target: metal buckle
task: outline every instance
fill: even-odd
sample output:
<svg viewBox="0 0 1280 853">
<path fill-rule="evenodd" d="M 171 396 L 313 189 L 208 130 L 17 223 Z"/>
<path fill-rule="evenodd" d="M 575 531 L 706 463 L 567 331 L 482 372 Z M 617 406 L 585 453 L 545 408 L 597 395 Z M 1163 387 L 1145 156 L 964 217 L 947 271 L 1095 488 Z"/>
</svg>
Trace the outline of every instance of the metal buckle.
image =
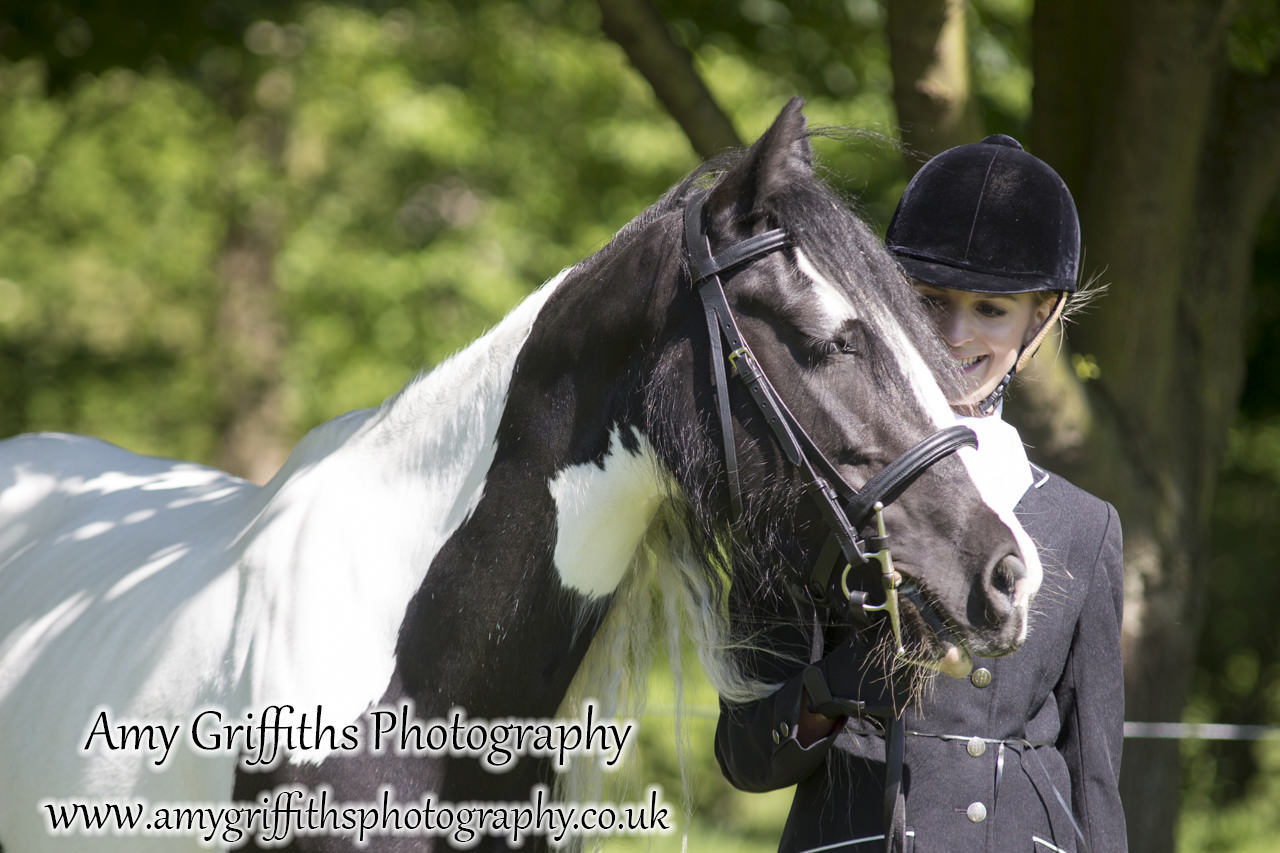
<svg viewBox="0 0 1280 853">
<path fill-rule="evenodd" d="M 853 565 L 846 565 L 841 577 L 841 590 L 847 601 L 853 602 L 856 596 L 863 613 L 885 612 L 889 620 L 898 656 L 906 655 L 902 641 L 898 595 L 898 588 L 904 579 L 894 568 L 883 518 L 883 503 L 878 501 L 872 507 L 876 526 L 876 535 L 871 541 L 875 543 L 879 550 L 865 552 L 863 556 L 867 561 L 874 561 L 880 565 L 880 576 L 885 598 L 883 604 L 869 604 L 860 592 L 849 589 L 849 576 L 853 569 Z"/>
<path fill-rule="evenodd" d="M 726 359 L 730 366 L 735 372 L 739 372 L 738 359 L 742 358 L 750 365 L 754 368 L 755 364 L 754 356 L 747 347 L 743 346 L 729 352 Z"/>
</svg>

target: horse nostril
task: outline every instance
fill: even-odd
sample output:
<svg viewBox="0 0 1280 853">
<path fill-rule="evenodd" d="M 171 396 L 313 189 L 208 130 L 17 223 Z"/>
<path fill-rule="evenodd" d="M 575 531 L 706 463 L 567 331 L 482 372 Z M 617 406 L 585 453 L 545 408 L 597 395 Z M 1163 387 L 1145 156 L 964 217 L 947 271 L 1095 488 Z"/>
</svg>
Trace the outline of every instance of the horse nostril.
<svg viewBox="0 0 1280 853">
<path fill-rule="evenodd" d="M 1035 591 L 1035 577 L 1028 578 L 1028 569 L 1019 553 L 1007 553 L 1002 557 L 990 561 L 980 582 L 970 586 L 967 613 L 970 623 L 974 628 L 977 641 L 970 649 L 981 655 L 995 657 L 1011 653 L 1019 647 L 1025 638 L 1028 623 L 1027 612 L 1030 597 Z"/>
<path fill-rule="evenodd" d="M 1019 606 L 1023 584 L 1027 574 L 1026 567 L 1020 557 L 1014 554 L 1008 554 L 993 564 L 988 576 L 987 587 L 989 599 L 994 610 L 1002 615 Z"/>
</svg>

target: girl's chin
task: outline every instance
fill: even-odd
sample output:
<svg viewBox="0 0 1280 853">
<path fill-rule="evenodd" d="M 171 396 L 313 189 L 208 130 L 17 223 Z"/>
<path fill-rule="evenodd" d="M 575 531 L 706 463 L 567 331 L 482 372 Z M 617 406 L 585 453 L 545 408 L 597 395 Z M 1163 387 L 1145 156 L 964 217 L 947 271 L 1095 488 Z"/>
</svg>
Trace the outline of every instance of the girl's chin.
<svg viewBox="0 0 1280 853">
<path fill-rule="evenodd" d="M 985 400 L 995 389 L 999 382 L 994 382 L 985 384 L 976 390 L 965 394 L 951 404 L 960 414 L 969 414 L 965 409 L 974 409 Z"/>
<path fill-rule="evenodd" d="M 973 383 L 966 382 L 965 384 L 972 389 L 961 396 L 958 402 L 959 405 L 969 406 L 976 405 L 985 399 L 994 389 L 996 383 L 983 383 L 974 388 Z"/>
</svg>

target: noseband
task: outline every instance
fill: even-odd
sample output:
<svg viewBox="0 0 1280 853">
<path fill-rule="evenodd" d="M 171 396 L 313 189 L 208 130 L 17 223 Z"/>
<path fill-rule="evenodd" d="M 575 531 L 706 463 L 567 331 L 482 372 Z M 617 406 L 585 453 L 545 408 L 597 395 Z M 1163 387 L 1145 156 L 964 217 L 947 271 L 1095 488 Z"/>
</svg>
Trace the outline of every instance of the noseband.
<svg viewBox="0 0 1280 853">
<path fill-rule="evenodd" d="M 857 489 L 852 488 L 791 413 L 766 376 L 737 326 L 719 275 L 743 266 L 765 255 L 792 245 L 787 233 L 777 228 L 743 240 L 713 255 L 703 220 L 704 190 L 688 200 L 684 214 L 686 251 L 693 285 L 697 287 L 706 316 L 732 512 L 735 520 L 742 514 L 741 487 L 729 404 L 728 369 L 743 382 L 789 462 L 801 470 L 807 492 L 815 501 L 831 534 L 804 582 L 793 589 L 823 607 L 847 606 L 852 615 L 860 619 L 881 611 L 888 617 L 898 652 L 904 653 L 897 596 L 903 578 L 894 569 L 882 513 L 884 506 L 892 502 L 927 469 L 964 446 L 977 447 L 976 433 L 964 426 L 947 427 L 918 442 Z M 873 562 L 878 564 L 884 601 L 873 604 L 867 591 L 850 587 L 850 573 Z M 859 532 L 874 519 L 875 531 L 865 538 Z M 844 565 L 837 579 L 833 573 L 842 561 Z"/>
</svg>

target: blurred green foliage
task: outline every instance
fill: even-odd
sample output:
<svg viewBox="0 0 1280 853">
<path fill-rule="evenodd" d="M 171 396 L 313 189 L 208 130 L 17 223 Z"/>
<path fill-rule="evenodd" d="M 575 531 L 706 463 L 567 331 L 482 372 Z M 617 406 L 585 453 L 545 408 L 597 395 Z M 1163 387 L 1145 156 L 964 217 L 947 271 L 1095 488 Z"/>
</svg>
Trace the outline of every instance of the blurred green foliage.
<svg viewBox="0 0 1280 853">
<path fill-rule="evenodd" d="M 0 67 L 0 284 L 4 379 L 0 430 L 56 428 L 96 433 L 145 451 L 209 460 L 215 455 L 217 426 L 233 415 L 236 390 L 220 388 L 219 373 L 228 370 L 227 327 L 216 320 L 226 291 L 218 270 L 235 229 L 252 231 L 268 253 L 266 315 L 246 319 L 283 327 L 280 367 L 293 433 L 349 409 L 377 403 L 423 368 L 468 342 L 539 282 L 593 249 L 693 164 L 681 134 L 653 107 L 643 82 L 628 74 L 618 52 L 595 34 L 580 5 L 551 4 L 540 14 L 518 3 L 454 4 L 435 2 L 378 14 L 340 4 L 310 6 L 293 21 L 252 21 L 240 46 L 214 45 L 195 62 L 193 76 L 115 68 L 81 76 L 64 92 L 47 97 L 43 64 L 34 58 Z"/>
<path fill-rule="evenodd" d="M 32 2 L 0 24 L 0 434 L 52 429 L 95 434 L 139 451 L 222 464 L 228 434 L 255 399 L 274 394 L 283 447 L 313 426 L 353 408 L 372 406 L 479 334 L 541 282 L 595 249 L 696 163 L 684 137 L 600 29 L 594 4 L 569 0 L 427 0 L 295 3 L 212 0 L 193 4 Z M 898 163 L 881 4 L 873 1 L 691 4 L 657 0 L 743 137 L 755 138 L 792 93 L 806 96 L 811 125 L 847 125 L 872 132 L 851 141 L 818 143 L 833 179 L 876 225 L 886 222 L 904 178 Z M 1276 507 L 1280 506 L 1280 396 L 1274 386 L 1280 307 L 1280 212 L 1273 210 L 1261 239 L 1249 378 L 1214 518 L 1213 595 L 1190 719 L 1257 723 L 1280 720 L 1280 642 L 1270 629 L 1280 597 Z M 1184 849 L 1252 851 L 1280 833 L 1277 744 L 1191 744 L 1186 747 L 1188 775 Z M 723 783 L 710 752 L 716 700 L 696 676 L 685 687 L 688 792 L 694 821 L 679 820 L 692 849 L 772 850 L 789 797 L 739 795 Z M 1030 107 L 1028 0 L 978 0 L 971 29 L 976 89 L 988 130 L 1022 134 Z M 681 802 L 669 670 L 659 666 L 651 686 L 651 714 L 629 774 Z M 1274 4 L 1249 2 L 1250 17 L 1231 34 L 1238 66 L 1257 71 L 1276 57 Z M 608 850 L 680 849 L 677 837 L 609 841 Z"/>
<path fill-rule="evenodd" d="M 0 430 L 59 428 L 95 432 L 150 449 L 200 455 L 211 447 L 210 315 L 216 311 L 217 291 L 214 263 L 227 216 L 216 198 L 223 193 L 220 164 L 231 150 L 231 127 L 205 99 L 193 94 L 189 85 L 163 75 L 141 76 L 129 70 L 110 70 L 58 98 L 46 98 L 38 62 L 0 66 L 0 297 Z"/>
<path fill-rule="evenodd" d="M 1 432 L 59 429 L 97 434 L 142 451 L 217 462 L 220 434 L 241 404 L 235 335 L 260 324 L 280 331 L 279 371 L 287 430 L 295 435 L 350 408 L 373 405 L 479 333 L 540 282 L 590 252 L 696 163 L 686 142 L 615 47 L 599 35 L 594 6 L 546 0 L 538 3 L 419 2 L 380 13 L 343 3 L 307 5 L 292 18 L 248 20 L 239 44 L 208 40 L 181 68 L 135 56 L 142 69 L 91 66 L 63 87 L 52 87 L 42 55 L 0 65 L 0 298 Z M 793 88 L 751 69 L 741 58 L 712 52 L 707 75 L 751 136 L 763 129 Z M 267 258 L 254 317 L 227 319 L 228 286 L 220 270 L 237 234 L 247 230 Z M 816 100 L 809 111 L 814 122 L 888 128 L 891 112 L 883 92 L 872 106 Z M 60 29 L 49 52 L 67 77 Z M 96 41 L 91 25 L 75 17 L 75 30 Z M 881 176 L 895 176 L 881 156 Z"/>
</svg>

